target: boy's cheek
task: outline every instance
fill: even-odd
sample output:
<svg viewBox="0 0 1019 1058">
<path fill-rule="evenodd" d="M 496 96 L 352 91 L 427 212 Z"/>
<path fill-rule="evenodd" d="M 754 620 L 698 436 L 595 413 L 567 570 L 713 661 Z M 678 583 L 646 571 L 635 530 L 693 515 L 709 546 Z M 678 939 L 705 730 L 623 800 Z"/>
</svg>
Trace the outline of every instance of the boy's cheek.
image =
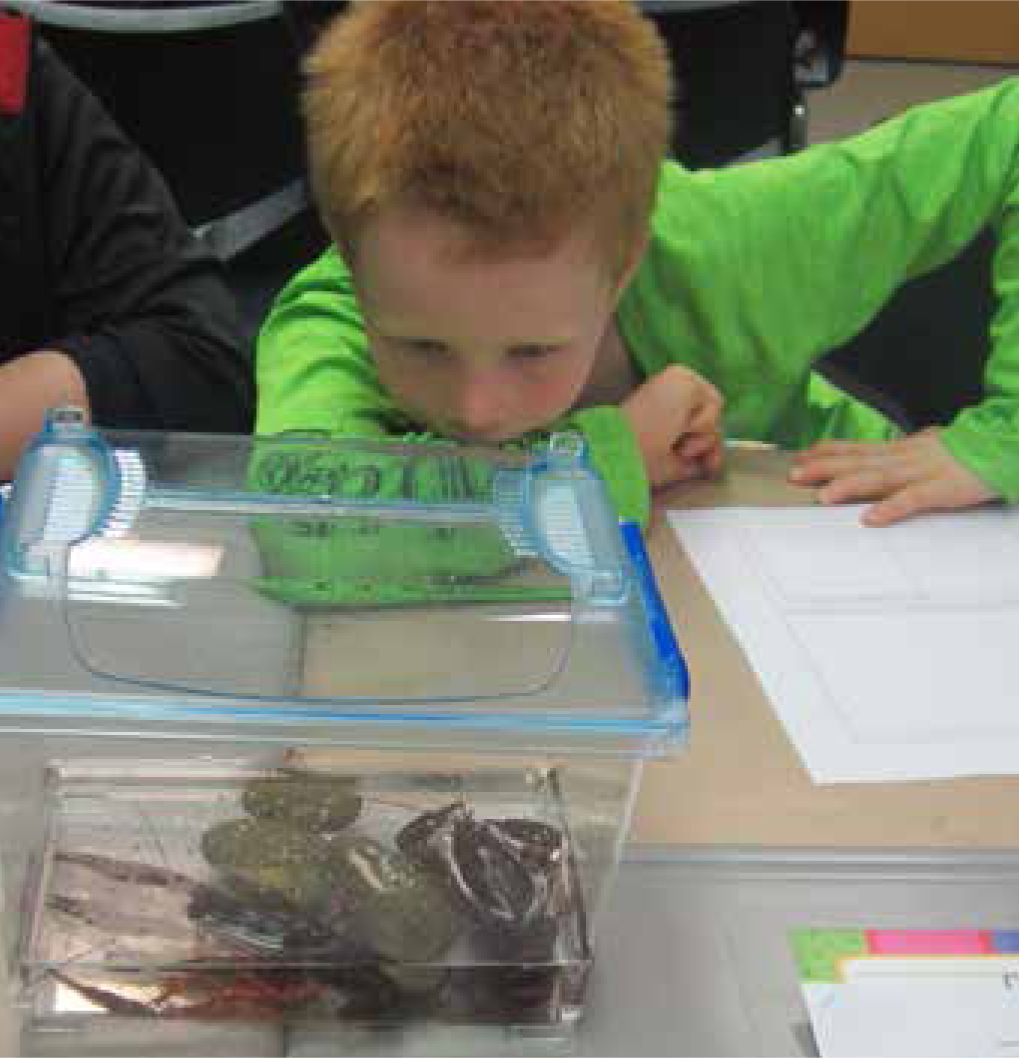
<svg viewBox="0 0 1019 1058">
<path fill-rule="evenodd" d="M 414 393 L 420 393 L 427 380 L 419 378 L 419 374 L 406 364 L 395 363 L 394 358 L 384 354 L 372 354 L 377 376 L 384 389 L 400 404 Z"/>
<path fill-rule="evenodd" d="M 441 433 L 445 433 L 444 424 L 450 419 L 448 401 L 442 398 L 442 388 L 429 382 L 404 378 L 388 380 L 384 375 L 380 374 L 380 380 L 387 393 L 400 410 L 422 426 L 427 427 Z"/>
</svg>

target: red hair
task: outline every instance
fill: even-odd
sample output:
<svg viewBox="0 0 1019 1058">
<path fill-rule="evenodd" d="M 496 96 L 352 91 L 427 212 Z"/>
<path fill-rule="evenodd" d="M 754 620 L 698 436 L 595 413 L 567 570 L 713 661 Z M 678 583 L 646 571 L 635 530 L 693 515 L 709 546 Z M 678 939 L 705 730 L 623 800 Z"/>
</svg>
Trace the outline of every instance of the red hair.
<svg viewBox="0 0 1019 1058">
<path fill-rule="evenodd" d="M 390 206 L 423 207 L 465 226 L 479 249 L 551 243 L 582 219 L 591 218 L 614 266 L 621 268 L 645 236 L 669 133 L 669 72 L 665 48 L 653 25 L 631 3 L 582 0 L 372 0 L 355 4 L 325 31 L 308 59 L 304 101 L 312 182 L 323 217 L 340 246 L 350 249 L 365 218 Z"/>
</svg>

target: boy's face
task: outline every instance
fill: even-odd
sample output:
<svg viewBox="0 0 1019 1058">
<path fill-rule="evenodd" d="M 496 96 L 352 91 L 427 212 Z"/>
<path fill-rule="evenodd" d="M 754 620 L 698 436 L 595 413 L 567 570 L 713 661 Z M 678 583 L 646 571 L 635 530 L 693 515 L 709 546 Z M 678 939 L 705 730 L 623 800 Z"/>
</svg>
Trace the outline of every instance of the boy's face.
<svg viewBox="0 0 1019 1058">
<path fill-rule="evenodd" d="M 540 254 L 523 251 L 504 257 L 466 253 L 466 232 L 454 223 L 424 211 L 390 210 L 372 219 L 359 234 L 352 272 L 379 378 L 397 403 L 415 420 L 442 435 L 482 443 L 500 443 L 546 426 L 575 405 L 590 375 L 619 292 L 587 232 L 576 231 L 553 250 Z"/>
</svg>

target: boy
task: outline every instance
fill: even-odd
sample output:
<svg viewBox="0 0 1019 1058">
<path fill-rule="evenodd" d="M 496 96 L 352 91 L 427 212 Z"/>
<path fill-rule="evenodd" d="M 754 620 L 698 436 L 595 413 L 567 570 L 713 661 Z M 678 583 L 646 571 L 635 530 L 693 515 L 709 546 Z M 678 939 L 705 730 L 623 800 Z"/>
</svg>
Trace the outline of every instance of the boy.
<svg viewBox="0 0 1019 1058">
<path fill-rule="evenodd" d="M 99 425 L 111 428 L 242 431 L 249 428 L 254 412 L 254 386 L 249 358 L 240 339 L 235 310 L 214 263 L 188 231 L 160 178 L 113 124 L 98 103 L 41 42 L 33 39 L 32 25 L 24 16 L 0 13 L 0 272 L 5 286 L 0 301 L 0 479 L 11 477 L 23 443 L 38 430 L 44 410 L 57 403 L 83 405 Z"/>
<path fill-rule="evenodd" d="M 310 61 L 305 110 L 316 199 L 337 247 L 299 274 L 280 296 L 259 340 L 259 433 L 304 430 L 373 435 L 424 430 L 459 439 L 501 443 L 569 424 L 583 431 L 621 515 L 646 520 L 649 488 L 716 470 L 721 460 L 719 388 L 726 398 L 726 432 L 800 449 L 793 480 L 819 486 L 822 502 L 875 499 L 864 520 L 882 526 L 923 510 L 966 507 L 997 497 L 1019 501 L 1019 305 L 1014 162 L 1019 144 L 1019 83 L 911 112 L 854 140 L 731 170 L 689 173 L 664 160 L 668 136 L 668 65 L 653 26 L 626 3 L 480 2 L 358 4 L 323 35 Z M 861 329 L 902 282 L 953 257 L 990 219 L 1002 223 L 997 272 L 1001 303 L 986 377 L 987 399 L 945 427 L 902 438 L 888 421 L 810 372 L 813 361 Z"/>
</svg>

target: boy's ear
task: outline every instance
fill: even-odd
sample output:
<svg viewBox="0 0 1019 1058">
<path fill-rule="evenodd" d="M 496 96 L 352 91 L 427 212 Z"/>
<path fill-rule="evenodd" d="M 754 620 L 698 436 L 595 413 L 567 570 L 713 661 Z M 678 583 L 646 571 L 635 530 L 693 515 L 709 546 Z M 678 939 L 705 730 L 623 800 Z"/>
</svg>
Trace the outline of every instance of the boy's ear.
<svg viewBox="0 0 1019 1058">
<path fill-rule="evenodd" d="M 649 241 L 649 233 L 645 232 L 633 245 L 624 262 L 624 266 L 617 280 L 614 292 L 614 299 L 618 300 L 626 289 L 640 264 L 647 249 Z"/>
</svg>

